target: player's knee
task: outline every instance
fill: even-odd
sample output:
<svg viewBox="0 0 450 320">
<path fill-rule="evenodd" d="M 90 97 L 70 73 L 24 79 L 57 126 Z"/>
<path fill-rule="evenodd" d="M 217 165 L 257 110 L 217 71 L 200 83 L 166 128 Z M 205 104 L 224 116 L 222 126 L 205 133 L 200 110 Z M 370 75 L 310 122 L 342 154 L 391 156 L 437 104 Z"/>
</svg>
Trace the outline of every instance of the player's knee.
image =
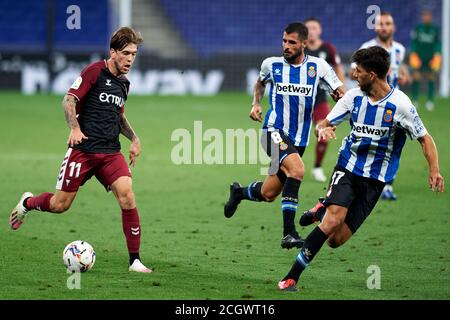
<svg viewBox="0 0 450 320">
<path fill-rule="evenodd" d="M 299 180 L 303 180 L 304 174 L 304 167 L 302 166 L 295 166 L 297 167 L 290 168 L 286 170 L 286 176 L 289 177 L 294 178 Z"/>
<path fill-rule="evenodd" d="M 135 207 L 135 198 L 134 193 L 130 190 L 129 190 L 118 195 L 118 199 L 120 207 L 126 209 L 131 209 Z"/>
<path fill-rule="evenodd" d="M 326 234 L 331 234 L 335 232 L 338 228 L 340 225 L 340 220 L 335 218 L 329 218 L 327 219 L 322 221 L 322 226 L 325 231 Z"/>
<path fill-rule="evenodd" d="M 327 208 L 327 212 L 323 219 L 323 220 L 321 224 L 323 228 L 326 232 L 327 234 L 331 234 L 335 232 L 344 222 L 344 218 L 341 217 L 328 211 L 328 209 Z"/>
<path fill-rule="evenodd" d="M 265 201 L 268 202 L 272 202 L 276 199 L 279 194 L 280 193 L 275 190 L 266 188 L 265 189 L 263 185 L 263 187 L 261 190 L 261 194 Z"/>
</svg>

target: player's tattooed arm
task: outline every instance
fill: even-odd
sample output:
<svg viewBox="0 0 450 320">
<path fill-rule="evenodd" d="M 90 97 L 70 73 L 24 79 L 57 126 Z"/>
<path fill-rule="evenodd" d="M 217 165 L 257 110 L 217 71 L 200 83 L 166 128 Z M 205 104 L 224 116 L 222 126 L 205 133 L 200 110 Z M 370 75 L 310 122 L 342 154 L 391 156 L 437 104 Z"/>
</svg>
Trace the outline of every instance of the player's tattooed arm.
<svg viewBox="0 0 450 320">
<path fill-rule="evenodd" d="M 122 112 L 120 119 L 120 123 L 121 133 L 130 140 L 132 141 L 130 148 L 129 155 L 129 160 L 130 160 L 129 164 L 133 166 L 135 165 L 136 159 L 140 154 L 141 152 L 141 146 L 139 138 L 138 138 L 127 119 L 123 113 Z"/>
<path fill-rule="evenodd" d="M 76 117 L 76 100 L 74 96 L 65 94 L 63 101 L 63 105 L 65 117 L 67 123 L 70 129 L 74 129 L 79 128 L 79 124 Z"/>
<path fill-rule="evenodd" d="M 127 119 L 123 113 L 122 114 L 120 118 L 120 122 L 121 134 L 122 134 L 130 140 L 130 141 L 139 140 L 139 139 L 135 133 Z"/>
<path fill-rule="evenodd" d="M 262 115 L 261 101 L 263 97 L 265 90 L 265 84 L 261 81 L 258 79 L 256 82 L 253 93 L 253 97 L 252 108 L 249 115 L 251 119 L 257 121 L 262 122 L 262 120 L 261 113 Z"/>
<path fill-rule="evenodd" d="M 80 143 L 85 139 L 89 139 L 81 131 L 78 121 L 76 117 L 76 100 L 74 96 L 66 94 L 63 100 L 63 105 L 65 117 L 67 123 L 70 129 L 70 133 L 67 142 L 68 145 L 72 147 Z"/>
</svg>

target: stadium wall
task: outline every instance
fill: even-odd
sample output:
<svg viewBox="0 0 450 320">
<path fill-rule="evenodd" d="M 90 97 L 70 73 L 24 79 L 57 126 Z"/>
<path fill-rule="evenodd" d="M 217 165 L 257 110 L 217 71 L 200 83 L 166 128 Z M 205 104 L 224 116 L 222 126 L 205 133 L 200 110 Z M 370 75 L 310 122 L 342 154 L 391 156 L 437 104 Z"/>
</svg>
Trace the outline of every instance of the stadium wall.
<svg viewBox="0 0 450 320">
<path fill-rule="evenodd" d="M 141 55 L 128 76 L 131 82 L 130 94 L 147 95 L 151 94 L 164 95 L 212 95 L 225 91 L 251 91 L 258 74 L 261 63 L 265 57 L 253 55 L 232 55 L 216 56 L 210 59 L 199 60 L 194 58 L 178 59 L 164 59 L 152 56 Z M 94 61 L 104 58 L 104 54 L 99 53 L 91 54 L 70 54 L 56 53 L 51 67 L 45 54 L 3 54 L 0 64 L 0 89 L 19 90 L 25 94 L 33 94 L 41 92 L 47 93 L 62 94 L 68 89 L 84 67 Z"/>
</svg>

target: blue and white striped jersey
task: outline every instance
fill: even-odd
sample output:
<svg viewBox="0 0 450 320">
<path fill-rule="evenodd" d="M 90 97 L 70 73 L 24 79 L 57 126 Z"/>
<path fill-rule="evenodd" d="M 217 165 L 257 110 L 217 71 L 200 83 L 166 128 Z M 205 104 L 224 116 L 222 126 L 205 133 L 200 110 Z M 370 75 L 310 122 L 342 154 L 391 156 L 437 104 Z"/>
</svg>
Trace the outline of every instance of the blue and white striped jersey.
<svg viewBox="0 0 450 320">
<path fill-rule="evenodd" d="M 343 84 L 337 77 L 333 69 L 324 59 L 306 55 L 303 61 L 300 65 L 291 65 L 282 57 L 271 57 L 264 60 L 261 67 L 260 76 L 260 81 L 266 83 L 270 83 L 269 94 L 270 108 L 266 114 L 263 128 L 274 128 L 283 131 L 291 140 L 295 146 L 307 146 L 309 138 L 313 108 L 315 101 L 318 86 L 320 81 L 331 90 L 334 90 Z"/>
<path fill-rule="evenodd" d="M 424 136 L 428 133 L 415 108 L 406 94 L 399 90 L 394 88 L 382 100 L 374 102 L 359 88 L 355 88 L 348 91 L 337 103 L 327 117 L 332 125 L 337 125 L 345 120 L 349 120 L 351 127 L 351 133 L 343 140 L 340 150 L 337 164 L 357 175 L 374 179 L 384 182 L 391 181 L 394 177 L 398 169 L 401 152 L 406 140 L 406 133 L 413 140 Z"/>
<path fill-rule="evenodd" d="M 400 65 L 402 64 L 405 56 L 405 47 L 401 44 L 399 42 L 393 41 L 391 47 L 387 50 L 390 56 L 390 70 L 388 74 L 387 81 L 393 88 L 398 88 L 398 82 Z M 360 49 L 369 47 L 374 46 L 379 46 L 384 48 L 379 42 L 376 38 L 368 41 L 362 44 Z"/>
</svg>

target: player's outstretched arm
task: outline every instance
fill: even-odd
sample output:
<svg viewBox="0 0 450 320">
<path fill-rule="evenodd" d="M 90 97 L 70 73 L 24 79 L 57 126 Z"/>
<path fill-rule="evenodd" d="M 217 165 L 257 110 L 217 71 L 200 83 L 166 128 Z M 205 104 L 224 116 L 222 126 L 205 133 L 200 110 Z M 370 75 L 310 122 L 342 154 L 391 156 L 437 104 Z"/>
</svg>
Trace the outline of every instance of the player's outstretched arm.
<svg viewBox="0 0 450 320">
<path fill-rule="evenodd" d="M 262 118 L 261 113 L 262 115 L 261 101 L 265 91 L 265 84 L 258 79 L 255 84 L 253 93 L 253 97 L 252 108 L 249 115 L 251 119 L 255 121 L 262 122 Z"/>
<path fill-rule="evenodd" d="M 444 192 L 444 178 L 441 176 L 439 168 L 438 155 L 437 149 L 433 139 L 429 133 L 424 136 L 417 139 L 421 144 L 424 155 L 429 165 L 429 176 L 428 180 L 431 190 L 433 191 Z"/>
<path fill-rule="evenodd" d="M 341 98 L 343 97 L 346 91 L 344 85 L 342 85 L 334 90 L 330 95 L 335 102 L 336 102 Z"/>
<path fill-rule="evenodd" d="M 136 134 L 135 133 L 127 119 L 123 113 L 121 115 L 120 122 L 121 134 L 122 134 L 126 137 L 132 142 L 130 148 L 129 155 L 130 165 L 134 166 L 136 161 L 136 158 L 140 155 L 141 151 L 141 147 L 140 140 Z"/>
<path fill-rule="evenodd" d="M 67 142 L 68 145 L 72 147 L 80 143 L 85 139 L 89 139 L 82 132 L 79 125 L 78 121 L 76 117 L 76 100 L 74 96 L 67 94 L 64 97 L 62 105 L 63 105 L 65 117 L 67 123 L 70 129 L 70 133 Z"/>
<path fill-rule="evenodd" d="M 315 134 L 318 138 L 319 143 L 320 142 L 324 142 L 328 141 L 332 139 L 336 139 L 336 133 L 335 135 L 336 126 L 331 125 L 330 121 L 328 119 L 324 119 L 317 124 L 315 128 Z"/>
</svg>

